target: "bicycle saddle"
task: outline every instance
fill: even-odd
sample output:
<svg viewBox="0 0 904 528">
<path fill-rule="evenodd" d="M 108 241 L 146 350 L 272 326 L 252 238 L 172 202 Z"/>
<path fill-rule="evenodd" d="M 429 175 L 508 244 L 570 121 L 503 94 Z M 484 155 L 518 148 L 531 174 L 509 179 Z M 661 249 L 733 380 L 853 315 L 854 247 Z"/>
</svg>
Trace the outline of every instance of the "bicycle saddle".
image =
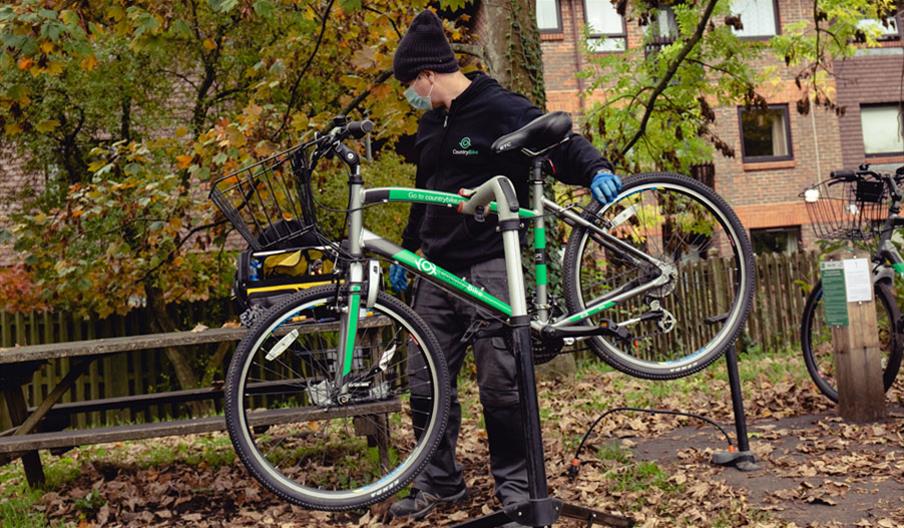
<svg viewBox="0 0 904 528">
<path fill-rule="evenodd" d="M 572 129 L 572 122 L 570 117 L 566 112 L 558 111 L 542 115 L 521 128 L 498 138 L 490 147 L 496 154 L 526 148 L 526 154 L 537 153 L 544 151 L 565 139 Z"/>
</svg>

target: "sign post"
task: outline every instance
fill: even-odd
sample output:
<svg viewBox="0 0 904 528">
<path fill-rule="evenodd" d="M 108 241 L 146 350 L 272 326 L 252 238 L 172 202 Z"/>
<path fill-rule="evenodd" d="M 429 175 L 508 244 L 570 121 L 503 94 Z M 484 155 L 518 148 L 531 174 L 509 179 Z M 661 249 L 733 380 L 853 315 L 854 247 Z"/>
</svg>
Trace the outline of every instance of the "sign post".
<svg viewBox="0 0 904 528">
<path fill-rule="evenodd" d="M 879 338 L 869 254 L 865 251 L 844 249 L 829 254 L 819 268 L 822 276 L 825 316 L 826 323 L 832 328 L 835 374 L 838 391 L 838 412 L 846 420 L 856 422 L 868 422 L 880 419 L 886 414 L 882 367 L 882 355 Z"/>
</svg>

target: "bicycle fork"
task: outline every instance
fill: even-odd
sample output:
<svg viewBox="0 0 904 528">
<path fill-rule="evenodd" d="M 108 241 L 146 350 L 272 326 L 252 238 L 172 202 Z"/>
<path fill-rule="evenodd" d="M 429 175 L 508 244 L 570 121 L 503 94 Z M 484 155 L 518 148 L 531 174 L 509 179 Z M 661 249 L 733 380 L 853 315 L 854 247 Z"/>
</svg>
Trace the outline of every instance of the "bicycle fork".
<svg viewBox="0 0 904 528">
<path fill-rule="evenodd" d="M 360 173 L 360 159 L 354 151 L 341 144 L 336 147 L 337 156 L 350 167 L 348 182 L 350 188 L 347 220 L 348 234 L 348 251 L 351 257 L 346 277 L 347 302 L 340 305 L 339 338 L 337 345 L 337 366 L 335 376 L 335 386 L 339 391 L 340 402 L 347 394 L 348 387 L 345 381 L 352 369 L 354 357 L 355 344 L 360 317 L 364 280 L 364 271 L 365 265 L 362 259 L 362 235 L 363 215 L 362 211 L 364 182 Z"/>
</svg>

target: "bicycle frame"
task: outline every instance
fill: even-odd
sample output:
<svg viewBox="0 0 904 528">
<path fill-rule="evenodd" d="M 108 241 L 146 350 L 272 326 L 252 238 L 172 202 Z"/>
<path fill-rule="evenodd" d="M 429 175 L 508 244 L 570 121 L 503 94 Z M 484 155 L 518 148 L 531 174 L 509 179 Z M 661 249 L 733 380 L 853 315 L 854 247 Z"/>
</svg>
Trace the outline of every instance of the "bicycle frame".
<svg viewBox="0 0 904 528">
<path fill-rule="evenodd" d="M 531 329 L 538 331 L 549 329 L 565 333 L 571 330 L 574 335 L 593 335 L 584 327 L 580 328 L 575 325 L 627 299 L 667 283 L 670 265 L 652 257 L 613 236 L 590 221 L 544 197 L 541 164 L 538 159 L 533 165 L 530 181 L 532 194 L 532 209 L 519 208 L 516 216 L 521 220 L 534 222 L 533 244 L 537 309 L 537 316 L 530 321 Z M 394 187 L 364 189 L 358 164 L 349 164 L 351 171 L 348 223 L 349 249 L 353 258 L 348 275 L 348 312 L 342 314 L 340 342 L 344 344 L 342 366 L 337 373 L 339 380 L 350 372 L 356 331 L 363 292 L 365 251 L 375 254 L 402 265 L 418 276 L 467 301 L 483 306 L 500 317 L 511 318 L 518 313 L 512 306 L 434 263 L 385 239 L 363 227 L 362 207 L 369 204 L 408 203 L 447 207 L 458 207 L 468 201 L 466 197 L 456 194 L 423 189 Z M 644 283 L 629 289 L 619 288 L 591 301 L 584 310 L 550 321 L 549 316 L 545 217 L 549 213 L 572 225 L 584 226 L 593 232 L 596 241 L 607 249 L 618 252 L 636 264 L 647 264 L 659 271 L 658 275 Z M 522 276 L 521 262 L 513 263 L 507 253 L 506 266 L 510 284 L 513 278 Z M 490 213 L 499 214 L 497 203 L 493 202 L 487 207 Z"/>
</svg>

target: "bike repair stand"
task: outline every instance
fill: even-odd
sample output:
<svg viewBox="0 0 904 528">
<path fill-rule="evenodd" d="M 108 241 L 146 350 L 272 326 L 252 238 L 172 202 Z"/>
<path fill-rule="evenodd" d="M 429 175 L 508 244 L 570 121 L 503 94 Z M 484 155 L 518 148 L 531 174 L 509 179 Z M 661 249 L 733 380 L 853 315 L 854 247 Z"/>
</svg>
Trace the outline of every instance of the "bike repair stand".
<svg viewBox="0 0 904 528">
<path fill-rule="evenodd" d="M 489 528 L 498 527 L 513 521 L 525 526 L 536 527 L 550 526 L 561 516 L 584 521 L 588 527 L 594 524 L 628 528 L 635 525 L 632 519 L 594 510 L 578 505 L 566 503 L 548 495 L 547 482 L 530 332 L 530 317 L 527 312 L 518 234 L 519 225 L 517 200 L 510 181 L 504 177 L 497 177 L 478 188 L 467 205 L 460 207 L 459 212 L 474 214 L 475 203 L 479 209 L 481 202 L 489 203 L 489 199 L 479 200 L 489 195 L 494 196 L 498 206 L 499 226 L 502 231 L 508 277 L 508 288 L 512 312 L 510 319 L 512 348 L 516 359 L 523 431 L 526 444 L 529 497 L 528 501 L 507 506 L 499 511 L 458 524 L 454 528 Z"/>
<path fill-rule="evenodd" d="M 594 524 L 618 527 L 630 527 L 635 524 L 632 519 L 602 512 L 548 497 L 535 379 L 533 359 L 530 344 L 530 330 L 527 322 L 517 326 L 513 319 L 512 342 L 518 367 L 518 376 L 524 432 L 528 445 L 528 455 L 527 460 L 530 501 L 509 506 L 501 510 L 454 526 L 454 528 L 494 528 L 513 521 L 523 525 L 536 527 L 552 525 L 560 516 L 584 521 L 588 527 Z M 738 367 L 737 352 L 733 344 L 725 353 L 736 429 L 737 450 L 720 451 L 713 454 L 711 462 L 717 465 L 732 466 L 741 471 L 753 471 L 759 469 L 754 454 L 750 451 Z"/>
<path fill-rule="evenodd" d="M 585 522 L 588 527 L 594 524 L 628 528 L 634 526 L 633 520 L 562 501 L 548 496 L 544 453 L 539 415 L 534 366 L 530 342 L 530 332 L 528 316 L 512 317 L 511 341 L 516 358 L 523 430 L 527 445 L 527 460 L 529 501 L 508 506 L 499 511 L 458 524 L 453 528 L 489 528 L 498 527 L 514 521 L 522 525 L 534 527 L 550 526 L 561 516 Z"/>
<path fill-rule="evenodd" d="M 718 451 L 714 453 L 711 460 L 713 464 L 724 466 L 733 466 L 740 471 L 753 471 L 759 469 L 754 455 L 750 449 L 738 367 L 738 363 L 736 345 L 732 344 L 725 353 L 736 431 L 737 450 Z"/>
</svg>

